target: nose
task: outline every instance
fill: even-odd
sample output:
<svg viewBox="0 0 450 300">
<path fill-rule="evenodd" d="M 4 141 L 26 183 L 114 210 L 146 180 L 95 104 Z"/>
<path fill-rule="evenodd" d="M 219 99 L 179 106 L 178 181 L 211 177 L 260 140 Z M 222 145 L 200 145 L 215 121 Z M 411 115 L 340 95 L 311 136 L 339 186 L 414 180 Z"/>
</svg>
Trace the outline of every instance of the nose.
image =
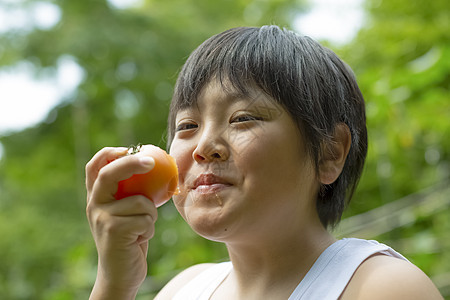
<svg viewBox="0 0 450 300">
<path fill-rule="evenodd" d="M 226 161 L 229 157 L 229 150 L 227 146 L 226 141 L 222 138 L 220 134 L 211 132 L 203 134 L 196 147 L 193 152 L 193 159 L 197 162 Z"/>
</svg>

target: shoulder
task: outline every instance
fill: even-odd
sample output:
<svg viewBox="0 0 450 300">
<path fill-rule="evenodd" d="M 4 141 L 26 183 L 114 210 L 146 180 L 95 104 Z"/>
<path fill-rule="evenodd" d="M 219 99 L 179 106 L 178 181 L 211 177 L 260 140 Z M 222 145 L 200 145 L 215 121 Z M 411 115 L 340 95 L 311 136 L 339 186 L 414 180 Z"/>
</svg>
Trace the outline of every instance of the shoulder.
<svg viewBox="0 0 450 300">
<path fill-rule="evenodd" d="M 385 299 L 443 299 L 436 287 L 424 272 L 410 262 L 397 258 L 385 255 L 374 255 L 363 262 L 356 271 L 342 295 L 341 300 L 352 299 L 366 299 L 370 300 Z"/>
<path fill-rule="evenodd" d="M 216 264 L 208 263 L 204 264 L 199 264 L 188 268 L 181 272 L 166 284 L 163 288 L 158 294 L 155 298 L 155 300 L 171 299 L 178 291 L 200 273 Z"/>
</svg>

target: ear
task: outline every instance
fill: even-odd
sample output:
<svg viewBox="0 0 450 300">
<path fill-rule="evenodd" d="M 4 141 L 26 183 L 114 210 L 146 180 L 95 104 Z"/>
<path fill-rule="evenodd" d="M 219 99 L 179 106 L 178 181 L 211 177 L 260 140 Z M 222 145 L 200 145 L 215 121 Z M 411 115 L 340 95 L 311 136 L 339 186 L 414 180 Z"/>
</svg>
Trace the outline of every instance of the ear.
<svg viewBox="0 0 450 300">
<path fill-rule="evenodd" d="M 322 184 L 331 184 L 338 178 L 341 173 L 345 163 L 351 144 L 351 134 L 349 129 L 347 125 L 343 123 L 340 123 L 336 125 L 333 135 L 332 142 L 322 145 L 322 153 L 321 158 L 319 162 L 319 179 Z"/>
</svg>

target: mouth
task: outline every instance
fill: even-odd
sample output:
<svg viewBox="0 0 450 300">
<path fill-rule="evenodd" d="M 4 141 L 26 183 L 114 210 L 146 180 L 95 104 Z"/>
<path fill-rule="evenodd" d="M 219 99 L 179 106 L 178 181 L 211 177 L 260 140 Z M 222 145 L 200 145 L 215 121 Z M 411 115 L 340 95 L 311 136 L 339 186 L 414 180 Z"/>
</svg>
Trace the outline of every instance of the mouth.
<svg viewBox="0 0 450 300">
<path fill-rule="evenodd" d="M 223 178 L 212 173 L 205 173 L 199 175 L 195 180 L 192 187 L 192 190 L 200 194 L 213 194 L 218 192 L 232 185 L 229 181 Z"/>
</svg>

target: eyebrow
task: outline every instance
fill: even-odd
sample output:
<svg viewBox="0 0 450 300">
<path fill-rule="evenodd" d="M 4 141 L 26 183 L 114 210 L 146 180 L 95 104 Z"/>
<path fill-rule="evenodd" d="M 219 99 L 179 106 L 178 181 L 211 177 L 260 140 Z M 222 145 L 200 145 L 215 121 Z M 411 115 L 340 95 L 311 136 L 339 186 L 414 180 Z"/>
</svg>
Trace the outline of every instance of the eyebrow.
<svg viewBox="0 0 450 300">
<path fill-rule="evenodd" d="M 249 104 L 253 102 L 253 99 L 243 97 L 243 95 L 239 93 L 227 93 L 221 97 L 220 98 L 220 102 L 226 103 L 230 103 L 230 105 L 235 105 L 233 104 L 244 102 L 249 103 Z M 188 113 L 190 111 L 196 111 L 200 112 L 200 108 L 198 106 L 198 100 L 189 105 L 181 108 L 176 111 L 174 120 L 177 121 L 179 115 L 184 113 Z"/>
<path fill-rule="evenodd" d="M 265 92 L 258 88 L 248 86 L 245 90 L 240 90 L 237 88 L 228 86 L 225 84 L 221 84 L 221 89 L 223 93 L 220 98 L 221 102 L 233 102 L 231 103 L 248 102 L 249 106 L 260 101 L 266 102 L 267 101 L 266 97 L 268 96 Z M 199 98 L 203 96 L 204 89 L 195 100 L 186 103 L 175 112 L 176 117 L 178 114 L 197 108 L 195 109 L 199 110 L 198 104 Z M 263 99 L 259 99 L 262 94 Z"/>
</svg>

